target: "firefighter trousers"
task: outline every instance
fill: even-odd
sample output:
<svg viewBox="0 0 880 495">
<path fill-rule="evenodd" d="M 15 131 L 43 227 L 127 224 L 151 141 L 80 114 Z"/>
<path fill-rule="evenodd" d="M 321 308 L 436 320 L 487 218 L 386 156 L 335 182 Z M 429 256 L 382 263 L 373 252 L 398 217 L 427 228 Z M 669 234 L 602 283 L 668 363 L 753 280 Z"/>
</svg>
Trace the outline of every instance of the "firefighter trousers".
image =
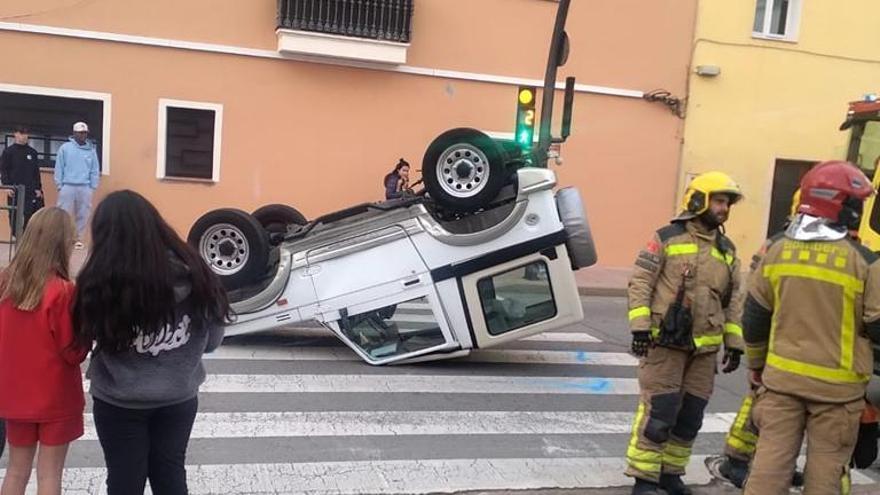
<svg viewBox="0 0 880 495">
<path fill-rule="evenodd" d="M 753 405 L 755 397 L 755 391 L 750 389 L 749 393 L 745 396 L 732 425 L 731 426 L 726 437 L 725 446 L 725 453 L 728 457 L 748 463 L 752 460 L 756 448 L 758 437 L 758 430 L 754 423 L 752 416 Z"/>
<path fill-rule="evenodd" d="M 804 471 L 804 495 L 823 495 L 849 492 L 848 465 L 857 439 L 860 417 L 865 404 L 863 399 L 839 404 L 816 402 L 763 389 L 758 390 L 752 415 L 755 423 L 760 432 L 744 493 L 748 495 L 787 495 L 805 432 L 807 437 L 806 465 Z"/>
<path fill-rule="evenodd" d="M 640 361 L 638 375 L 640 390 L 640 398 L 627 451 L 627 464 L 626 475 L 658 483 L 661 473 L 683 475 L 690 459 L 693 443 L 702 425 L 704 411 L 713 390 L 716 366 L 716 352 L 700 353 L 663 347 L 654 347 Z"/>
</svg>

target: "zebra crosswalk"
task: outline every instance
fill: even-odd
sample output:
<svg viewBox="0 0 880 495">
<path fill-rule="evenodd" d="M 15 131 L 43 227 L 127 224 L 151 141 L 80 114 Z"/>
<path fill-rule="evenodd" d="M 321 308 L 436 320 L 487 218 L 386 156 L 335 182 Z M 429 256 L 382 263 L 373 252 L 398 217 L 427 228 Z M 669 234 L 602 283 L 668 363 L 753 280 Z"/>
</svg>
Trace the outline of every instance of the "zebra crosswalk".
<svg viewBox="0 0 880 495">
<path fill-rule="evenodd" d="M 200 411 L 195 422 L 188 453 L 188 478 L 192 494 L 287 494 L 431 493 L 470 490 L 520 490 L 544 488 L 594 488 L 629 485 L 632 481 L 623 476 L 624 456 L 637 396 L 636 362 L 620 342 L 611 342 L 582 325 L 513 342 L 502 348 L 476 352 L 466 358 L 439 362 L 381 367 L 366 365 L 325 328 L 296 328 L 231 338 L 205 360 L 208 376 L 200 395 Z M 103 459 L 88 404 L 85 435 L 72 445 L 64 478 L 65 493 L 88 495 L 105 493 Z M 710 478 L 701 459 L 721 452 L 725 433 L 735 416 L 738 395 L 720 390 L 730 396 L 707 413 L 686 481 L 704 485 Z M 423 307 L 398 307 L 398 326 L 417 324 Z M 872 483 L 870 477 L 858 474 L 855 483 Z"/>
</svg>

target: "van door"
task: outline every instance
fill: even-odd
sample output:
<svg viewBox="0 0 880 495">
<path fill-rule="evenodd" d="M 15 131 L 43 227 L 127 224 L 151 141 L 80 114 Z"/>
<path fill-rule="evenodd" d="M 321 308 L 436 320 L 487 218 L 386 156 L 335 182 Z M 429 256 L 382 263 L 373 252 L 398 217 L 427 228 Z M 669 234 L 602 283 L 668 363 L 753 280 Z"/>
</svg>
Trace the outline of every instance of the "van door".
<svg viewBox="0 0 880 495">
<path fill-rule="evenodd" d="M 444 313 L 433 287 L 429 286 L 390 298 L 351 306 L 340 311 L 339 318 L 326 324 L 336 335 L 368 363 L 376 365 L 387 364 L 440 352 L 445 353 L 458 349 L 459 345 L 453 341 Z"/>
<path fill-rule="evenodd" d="M 307 260 L 318 303 L 317 317 L 362 358 L 371 364 L 387 364 L 435 352 L 442 352 L 457 348 L 458 344 L 452 336 L 443 308 L 440 304 L 428 269 L 405 230 L 395 225 L 373 231 L 340 239 L 326 245 L 314 248 L 307 253 Z"/>
<path fill-rule="evenodd" d="M 462 286 L 473 331 L 474 347 L 485 348 L 576 323 L 582 320 L 583 312 L 574 275 L 565 245 L 563 244 L 461 277 Z"/>
</svg>

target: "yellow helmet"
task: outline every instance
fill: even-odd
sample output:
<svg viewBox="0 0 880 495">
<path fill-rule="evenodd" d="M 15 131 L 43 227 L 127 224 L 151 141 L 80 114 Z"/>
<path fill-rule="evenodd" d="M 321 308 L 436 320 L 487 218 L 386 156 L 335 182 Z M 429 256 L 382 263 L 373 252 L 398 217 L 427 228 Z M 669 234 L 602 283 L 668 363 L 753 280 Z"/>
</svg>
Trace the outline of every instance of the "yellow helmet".
<svg viewBox="0 0 880 495">
<path fill-rule="evenodd" d="M 791 204 L 790 217 L 794 217 L 798 212 L 798 208 L 800 204 L 800 198 L 801 192 L 800 188 L 797 188 L 794 193 L 792 197 Z"/>
<path fill-rule="evenodd" d="M 701 174 L 694 178 L 688 186 L 683 197 L 682 208 L 688 212 L 698 216 L 709 209 L 709 198 L 714 194 L 729 194 L 731 205 L 740 200 L 743 195 L 739 185 L 728 175 L 724 173 L 716 171 Z"/>
</svg>

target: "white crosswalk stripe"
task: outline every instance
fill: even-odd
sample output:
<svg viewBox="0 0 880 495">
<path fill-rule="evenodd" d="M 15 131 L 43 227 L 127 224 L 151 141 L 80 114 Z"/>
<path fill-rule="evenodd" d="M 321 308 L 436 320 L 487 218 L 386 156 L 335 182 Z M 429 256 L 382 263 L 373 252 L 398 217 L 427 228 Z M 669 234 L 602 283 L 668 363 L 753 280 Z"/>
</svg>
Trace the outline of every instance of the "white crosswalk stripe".
<svg viewBox="0 0 880 495">
<path fill-rule="evenodd" d="M 601 340 L 587 333 L 575 332 L 548 332 L 540 334 L 527 337 L 521 340 L 527 341 L 548 342 L 573 342 L 596 343 L 602 342 Z"/>
<path fill-rule="evenodd" d="M 593 434 L 620 434 L 629 432 L 633 419 L 633 413 L 581 411 L 390 411 L 323 411 L 319 412 L 265 412 L 199 413 L 192 434 L 192 438 L 309 437 L 324 436 L 441 435 L 518 435 Z M 736 413 L 714 413 L 706 416 L 701 431 L 705 433 L 725 433 L 735 417 Z M 85 439 L 97 439 L 92 416 L 87 414 Z"/>
<path fill-rule="evenodd" d="M 241 394 L 264 393 L 431 393 L 464 394 L 571 394 L 596 395 L 634 395 L 638 393 L 637 379 L 592 377 L 578 378 L 567 377 L 493 376 L 400 375 L 304 375 L 211 374 L 200 389 L 204 393 L 237 393 Z M 89 382 L 84 385 L 88 391 Z"/>
<path fill-rule="evenodd" d="M 564 489 L 621 486 L 632 482 L 622 474 L 626 464 L 621 457 L 590 457 L 586 458 L 537 458 L 517 459 L 503 458 L 424 460 L 396 460 L 340 462 L 190 465 L 188 469 L 189 490 L 193 495 L 239 493 L 279 495 L 309 493 L 357 494 L 450 493 L 466 490 L 521 490 L 553 487 Z M 68 468 L 65 473 L 65 493 L 100 495 L 106 493 L 103 484 L 104 470 L 95 468 Z M 696 484 L 707 484 L 712 479 L 702 463 L 703 456 L 694 456 L 685 482 Z M 871 479 L 859 473 L 853 473 L 853 483 L 859 485 L 872 483 Z"/>
<path fill-rule="evenodd" d="M 577 351 L 496 350 L 475 350 L 471 355 L 460 359 L 471 362 L 512 363 L 576 364 L 589 365 L 622 366 L 636 366 L 639 360 L 626 353 Z M 324 360 L 337 361 L 361 361 L 360 357 L 348 348 L 338 347 L 283 347 L 264 345 L 223 347 L 204 357 L 211 360 L 224 359 L 284 360 L 301 361 Z"/>
</svg>

